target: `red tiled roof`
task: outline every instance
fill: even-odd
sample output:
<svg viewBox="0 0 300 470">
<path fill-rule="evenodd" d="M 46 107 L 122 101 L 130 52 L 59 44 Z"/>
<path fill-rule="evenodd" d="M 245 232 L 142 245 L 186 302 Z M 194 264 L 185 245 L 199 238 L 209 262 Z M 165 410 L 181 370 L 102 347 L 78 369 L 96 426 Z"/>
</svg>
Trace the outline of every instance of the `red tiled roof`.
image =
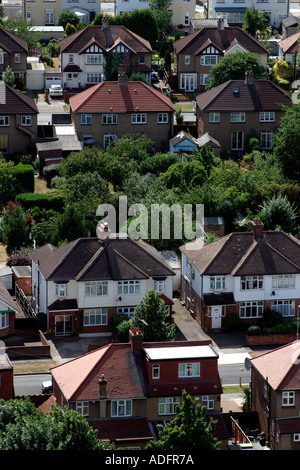
<svg viewBox="0 0 300 470">
<path fill-rule="evenodd" d="M 123 83 L 108 81 L 104 81 L 70 98 L 70 105 L 73 112 L 86 113 L 94 113 L 113 112 L 117 113 L 136 112 L 164 112 L 175 111 L 171 101 L 167 96 L 144 83 L 139 81 L 130 81 Z"/>
<path fill-rule="evenodd" d="M 0 103 L 0 114 L 14 114 L 18 113 L 22 114 L 26 113 L 27 114 L 38 114 L 38 109 L 33 99 L 3 83 L 2 86 L 5 86 L 5 103 Z"/>
<path fill-rule="evenodd" d="M 99 420 L 95 421 L 89 421 L 89 425 L 98 432 L 98 438 L 102 440 L 108 440 L 112 442 L 136 440 L 149 440 L 153 439 L 152 433 L 151 433 L 148 422 L 146 418 L 133 418 L 131 419 L 125 418 L 123 419 L 114 419 L 102 421 Z"/>
<path fill-rule="evenodd" d="M 271 387 L 275 390 L 300 390 L 300 341 L 295 341 L 293 342 L 261 355 L 255 358 L 251 359 L 252 366 L 266 379 L 267 379 Z"/>
<path fill-rule="evenodd" d="M 229 26 L 224 28 L 224 30 L 220 30 L 216 27 L 206 27 L 196 31 L 174 42 L 174 50 L 176 54 L 181 53 L 192 55 L 199 54 L 203 49 L 202 45 L 206 44 L 209 45 L 209 41 L 220 51 L 224 52 L 230 48 L 235 41 L 248 51 L 254 53 L 268 53 L 268 51 L 264 45 L 237 26 Z"/>
<path fill-rule="evenodd" d="M 291 106 L 291 100 L 284 90 L 269 80 L 255 80 L 253 85 L 247 85 L 244 80 L 230 80 L 197 96 L 196 100 L 197 104 L 201 110 L 206 112 L 213 111 L 281 111 L 281 105 Z M 239 93 L 233 94 L 233 87 L 238 87 Z"/>
<path fill-rule="evenodd" d="M 298 32 L 283 40 L 278 43 L 279 47 L 281 48 L 284 53 L 297 53 L 299 50 L 299 43 L 298 41 L 300 37 L 300 32 Z"/>
</svg>

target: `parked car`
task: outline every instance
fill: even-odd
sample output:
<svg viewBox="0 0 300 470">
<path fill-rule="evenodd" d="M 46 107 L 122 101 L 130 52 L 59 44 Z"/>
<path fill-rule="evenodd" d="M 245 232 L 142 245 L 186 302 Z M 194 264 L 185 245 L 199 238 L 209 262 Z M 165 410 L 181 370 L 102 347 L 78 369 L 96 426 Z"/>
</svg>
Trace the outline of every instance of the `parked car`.
<svg viewBox="0 0 300 470">
<path fill-rule="evenodd" d="M 42 382 L 41 386 L 43 395 L 44 394 L 47 394 L 52 393 L 53 389 L 52 384 L 52 380 L 50 379 L 51 380 L 47 380 L 43 382 Z"/>
<path fill-rule="evenodd" d="M 49 93 L 50 97 L 62 97 L 63 95 L 63 90 L 61 86 L 56 84 L 55 85 L 51 85 L 49 89 Z"/>
</svg>

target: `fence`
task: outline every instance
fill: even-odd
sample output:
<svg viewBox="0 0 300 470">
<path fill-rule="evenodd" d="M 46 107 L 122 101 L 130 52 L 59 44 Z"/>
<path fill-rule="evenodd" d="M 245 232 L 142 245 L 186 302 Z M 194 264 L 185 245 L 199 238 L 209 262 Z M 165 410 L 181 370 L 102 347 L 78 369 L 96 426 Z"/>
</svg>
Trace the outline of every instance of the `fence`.
<svg viewBox="0 0 300 470">
<path fill-rule="evenodd" d="M 15 291 L 16 299 L 20 305 L 24 314 L 28 317 L 31 318 L 35 317 L 35 312 L 29 303 L 24 293 L 17 283 L 15 286 Z"/>
</svg>

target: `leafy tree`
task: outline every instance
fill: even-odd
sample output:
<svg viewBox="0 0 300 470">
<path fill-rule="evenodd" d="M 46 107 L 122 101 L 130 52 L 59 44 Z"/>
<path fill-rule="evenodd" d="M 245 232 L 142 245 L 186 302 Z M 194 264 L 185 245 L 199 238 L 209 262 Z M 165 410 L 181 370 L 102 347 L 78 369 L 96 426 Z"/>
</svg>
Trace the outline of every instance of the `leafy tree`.
<svg viewBox="0 0 300 470">
<path fill-rule="evenodd" d="M 19 249 L 25 245 L 29 242 L 29 227 L 26 213 L 20 204 L 10 204 L 7 208 L 4 214 L 4 219 L 2 231 L 3 242 L 7 245 L 6 248 L 7 254 L 13 253 L 15 249 Z"/>
<path fill-rule="evenodd" d="M 35 32 L 31 32 L 31 24 L 28 24 L 26 20 L 20 18 L 16 19 L 12 18 L 9 18 L 1 24 L 1 27 L 18 37 L 22 39 L 27 42 L 28 46 L 32 46 L 33 47 L 37 46 L 40 38 L 40 34 Z"/>
<path fill-rule="evenodd" d="M 66 28 L 65 26 L 65 31 L 67 35 L 68 36 L 69 36 L 74 33 L 76 32 L 76 28 L 73 24 L 67 23 Z"/>
<path fill-rule="evenodd" d="M 68 24 L 72 25 L 76 27 L 79 24 L 80 20 L 79 18 L 73 11 L 69 10 L 64 10 L 59 13 L 57 20 L 57 24 L 58 26 L 62 26 L 65 29 L 67 25 Z"/>
<path fill-rule="evenodd" d="M 118 79 L 118 71 L 120 64 L 120 59 L 118 54 L 116 53 L 105 54 L 104 74 L 107 81 L 117 81 Z"/>
<path fill-rule="evenodd" d="M 65 408 L 63 409 L 57 405 L 52 407 L 51 411 L 45 414 L 37 409 L 33 403 L 27 398 L 20 400 L 0 400 L 0 450 L 19 450 L 23 451 L 32 450 L 113 450 L 115 446 L 107 442 L 100 441 L 97 436 L 97 432 L 90 427 L 86 419 L 76 411 Z"/>
<path fill-rule="evenodd" d="M 15 83 L 15 76 L 10 66 L 7 66 L 3 74 L 3 80 L 5 84 L 13 88 L 17 87 L 16 86 Z"/>
<path fill-rule="evenodd" d="M 284 113 L 279 126 L 278 131 L 274 136 L 273 143 L 273 152 L 279 163 L 285 175 L 293 179 L 299 178 L 300 170 L 300 141 L 299 137 L 300 133 L 300 104 L 295 104 L 290 107 L 283 107 Z"/>
<path fill-rule="evenodd" d="M 253 71 L 255 79 L 267 78 L 267 71 L 265 67 L 260 64 L 256 54 L 247 52 L 239 52 L 241 51 L 227 55 L 221 58 L 218 64 L 212 67 L 210 73 L 208 82 L 206 86 L 207 90 L 215 87 L 229 80 L 244 80 L 246 71 L 251 70 Z"/>
<path fill-rule="evenodd" d="M 273 81 L 281 87 L 285 89 L 289 89 L 289 85 L 292 80 L 293 80 L 294 74 L 294 70 L 292 66 L 282 58 L 280 60 L 276 61 L 272 69 L 271 76 Z"/>
<path fill-rule="evenodd" d="M 184 390 L 182 393 L 182 405 L 177 407 L 176 412 L 176 416 L 169 424 L 162 428 L 159 434 L 159 440 L 147 443 L 146 450 L 169 451 L 188 451 L 197 450 L 204 451 L 219 450 L 220 446 L 220 442 L 215 437 L 216 421 L 211 418 L 208 421 L 206 414 L 207 409 L 193 400 L 191 396 Z"/>
<path fill-rule="evenodd" d="M 143 174 L 152 173 L 157 175 L 166 171 L 172 164 L 177 163 L 179 159 L 178 155 L 170 152 L 164 153 L 157 153 L 141 161 L 140 166 L 140 173 Z"/>
<path fill-rule="evenodd" d="M 140 72 L 134 72 L 128 77 L 127 81 L 140 81 L 148 85 L 150 85 L 150 84 L 147 80 L 144 73 Z"/>
<path fill-rule="evenodd" d="M 244 24 L 241 28 L 254 37 L 261 37 L 262 35 L 266 38 L 269 34 L 268 28 L 269 20 L 267 12 L 259 12 L 252 4 L 252 7 L 247 8 L 245 14 Z"/>
<path fill-rule="evenodd" d="M 3 157 L 0 152 L 0 205 L 6 203 L 9 199 L 13 199 L 15 194 L 14 188 L 16 180 L 14 169 L 14 165 L 12 161 L 7 162 Z"/>
<path fill-rule="evenodd" d="M 172 29 L 172 13 L 171 8 L 173 3 L 172 0 L 150 0 L 149 5 L 150 9 L 154 12 L 157 22 L 158 28 L 158 38 L 161 39 L 167 35 Z"/>
<path fill-rule="evenodd" d="M 88 232 L 85 220 L 80 211 L 73 205 L 68 205 L 65 210 L 61 216 L 57 218 L 57 222 L 54 230 L 53 237 L 53 244 L 58 245 L 65 242 L 69 242 L 78 239 L 76 238 L 86 237 L 88 236 Z"/>
<path fill-rule="evenodd" d="M 274 230 L 277 228 L 283 229 L 282 230 L 287 233 L 296 233 L 297 229 L 297 223 L 296 225 L 297 215 L 298 215 L 295 207 L 291 204 L 286 196 L 278 195 L 280 196 L 274 196 L 267 201 L 263 203 L 261 211 L 259 216 L 264 224 L 265 228 L 268 230 Z"/>
<path fill-rule="evenodd" d="M 165 320 L 167 312 L 167 308 L 163 300 L 160 299 L 157 292 L 150 289 L 142 301 L 137 307 L 132 318 L 132 325 L 139 328 L 143 334 L 143 339 L 146 341 L 164 341 L 174 339 L 176 331 L 176 326 L 174 325 L 167 324 Z"/>
</svg>

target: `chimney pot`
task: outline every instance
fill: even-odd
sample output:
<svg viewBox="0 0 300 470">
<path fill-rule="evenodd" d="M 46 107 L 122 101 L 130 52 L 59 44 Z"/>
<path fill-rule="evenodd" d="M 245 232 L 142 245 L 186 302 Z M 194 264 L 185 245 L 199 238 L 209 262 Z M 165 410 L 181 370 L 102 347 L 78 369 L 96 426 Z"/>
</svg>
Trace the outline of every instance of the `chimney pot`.
<svg viewBox="0 0 300 470">
<path fill-rule="evenodd" d="M 106 381 L 105 377 L 103 373 L 101 377 L 99 380 L 99 395 L 100 399 L 106 399 L 107 396 L 106 391 L 107 379 Z"/>
<path fill-rule="evenodd" d="M 260 219 L 253 219 L 251 222 L 251 230 L 255 239 L 259 238 L 263 239 L 264 237 L 263 230 L 264 232 L 264 225 L 261 221 Z"/>
<path fill-rule="evenodd" d="M 252 70 L 247 70 L 245 74 L 245 84 L 248 85 L 253 85 L 254 83 L 254 74 Z"/>
<path fill-rule="evenodd" d="M 218 30 L 220 31 L 224 31 L 225 26 L 224 25 L 224 20 L 223 18 L 219 18 L 218 21 Z"/>
<path fill-rule="evenodd" d="M 123 72 L 118 74 L 118 79 L 119 85 L 123 85 L 127 83 L 127 78 L 126 73 Z"/>
<path fill-rule="evenodd" d="M 143 336 L 141 330 L 137 327 L 131 327 L 129 331 L 129 340 L 131 344 L 131 346 L 132 352 L 136 352 L 141 350 L 143 342 Z"/>
</svg>

